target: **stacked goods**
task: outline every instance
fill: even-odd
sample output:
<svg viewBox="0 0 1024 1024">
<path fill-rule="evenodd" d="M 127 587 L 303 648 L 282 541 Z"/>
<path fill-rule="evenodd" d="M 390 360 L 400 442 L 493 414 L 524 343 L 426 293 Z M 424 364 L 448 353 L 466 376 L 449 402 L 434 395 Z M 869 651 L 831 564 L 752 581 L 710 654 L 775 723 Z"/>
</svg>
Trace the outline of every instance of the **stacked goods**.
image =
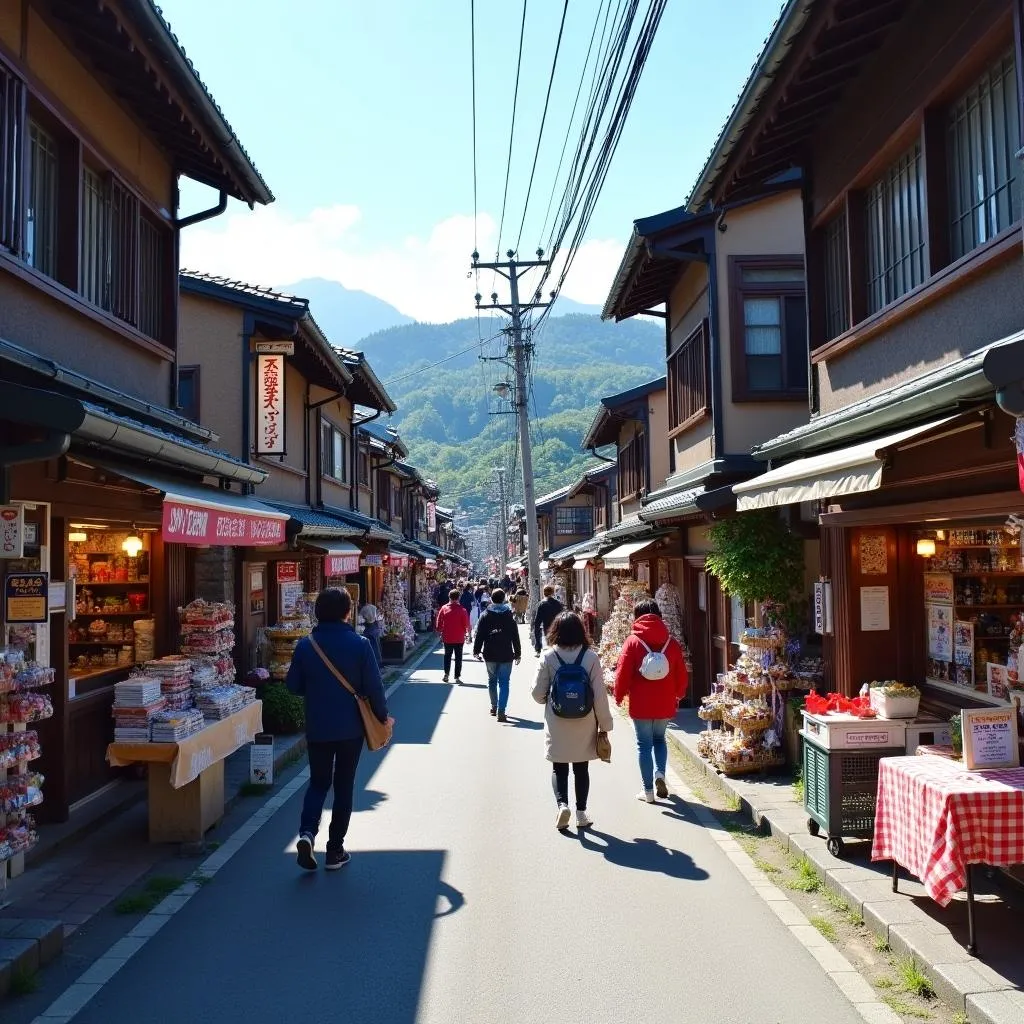
<svg viewBox="0 0 1024 1024">
<path fill-rule="evenodd" d="M 379 609 L 384 625 L 384 636 L 391 640 L 401 640 L 407 650 L 415 644 L 415 631 L 408 612 L 406 592 L 408 586 L 402 581 L 399 570 L 388 569 L 385 575 L 385 581 Z"/>
<path fill-rule="evenodd" d="M 24 853 L 35 845 L 38 839 L 33 818 L 26 816 L 6 826 L 0 826 L 0 862 L 8 860 L 19 854 Z"/>
<path fill-rule="evenodd" d="M 622 646 L 632 631 L 635 604 L 642 600 L 650 599 L 650 593 L 645 585 L 632 580 L 623 580 L 618 583 L 619 595 L 607 623 L 603 626 L 598 654 L 605 674 L 605 680 L 610 686 L 613 682 L 615 669 Z"/>
<path fill-rule="evenodd" d="M 42 793 L 41 789 L 44 779 L 40 773 L 25 773 L 9 776 L 5 779 L 0 780 L 0 813 L 9 814 L 17 813 L 42 802 Z"/>
<path fill-rule="evenodd" d="M 155 657 L 155 619 L 141 619 L 133 621 L 134 649 L 134 656 L 136 664 L 143 664 Z"/>
<path fill-rule="evenodd" d="M 181 626 L 181 653 L 187 657 L 210 659 L 218 671 L 218 682 L 229 683 L 235 679 L 235 667 L 231 654 L 235 645 L 234 622 L 234 610 L 232 604 L 197 600 L 179 610 Z"/>
<path fill-rule="evenodd" d="M 22 762 L 30 761 L 39 757 L 41 753 L 37 732 L 30 730 L 26 731 L 4 734 L 0 734 L 0 769 L 12 768 Z"/>
<path fill-rule="evenodd" d="M 141 675 L 132 677 L 125 681 L 115 684 L 115 698 L 111 713 L 115 721 L 114 742 L 149 742 L 151 733 L 150 727 L 154 715 L 165 708 L 166 703 L 161 693 L 161 682 L 159 678 Z"/>
<path fill-rule="evenodd" d="M 213 688 L 219 684 L 219 671 L 215 659 L 200 658 L 191 660 L 191 672 L 190 683 L 193 695 Z"/>
<path fill-rule="evenodd" d="M 167 710 L 155 713 L 152 720 L 151 733 L 153 742 L 179 742 L 204 728 L 205 722 L 202 711 L 196 708 L 176 711 Z"/>
<path fill-rule="evenodd" d="M 170 656 L 147 662 L 145 667 L 147 675 L 160 681 L 161 693 L 165 701 L 165 711 L 182 711 L 193 707 L 191 679 L 193 669 L 191 660 L 180 656 Z"/>
<path fill-rule="evenodd" d="M 0 723 L 30 723 L 50 718 L 53 714 L 53 707 L 50 698 L 43 694 L 30 692 L 11 695 L 0 703 Z"/>
<path fill-rule="evenodd" d="M 26 691 L 51 685 L 55 678 L 55 670 L 41 666 L 26 660 L 24 652 L 16 649 L 0 650 L 0 694 Z"/>
<path fill-rule="evenodd" d="M 669 632 L 680 644 L 683 648 L 686 659 L 689 663 L 689 653 L 685 643 L 682 616 L 682 607 L 678 590 L 672 583 L 664 582 L 656 592 L 654 598 L 658 605 L 663 620 Z"/>
<path fill-rule="evenodd" d="M 264 631 L 271 645 L 270 668 L 270 675 L 273 680 L 283 681 L 287 675 L 296 644 L 311 632 L 311 622 L 308 616 L 298 615 L 284 618 L 275 626 L 269 627 Z"/>
<path fill-rule="evenodd" d="M 245 701 L 242 687 L 234 685 L 223 685 L 197 694 L 196 702 L 206 721 L 217 721 L 222 720 L 239 711 L 245 706 Z"/>
</svg>

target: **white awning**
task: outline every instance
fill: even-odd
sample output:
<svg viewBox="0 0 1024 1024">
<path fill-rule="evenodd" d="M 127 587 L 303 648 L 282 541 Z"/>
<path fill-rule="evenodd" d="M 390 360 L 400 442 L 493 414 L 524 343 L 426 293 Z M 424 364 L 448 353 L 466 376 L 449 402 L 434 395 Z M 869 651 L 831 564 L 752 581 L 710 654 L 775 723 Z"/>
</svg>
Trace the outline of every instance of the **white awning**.
<svg viewBox="0 0 1024 1024">
<path fill-rule="evenodd" d="M 799 459 L 747 481 L 733 486 L 738 511 L 786 505 L 875 490 L 882 486 L 886 450 L 948 424 L 955 416 L 939 420 L 833 452 Z"/>
<path fill-rule="evenodd" d="M 660 537 L 647 537 L 646 539 L 625 543 L 613 549 L 604 555 L 602 559 L 606 569 L 629 569 L 631 557 L 656 542 Z"/>
<path fill-rule="evenodd" d="M 585 558 L 576 559 L 573 564 L 573 568 L 576 570 L 580 570 L 585 569 L 589 565 L 590 559 L 585 557 Z"/>
</svg>

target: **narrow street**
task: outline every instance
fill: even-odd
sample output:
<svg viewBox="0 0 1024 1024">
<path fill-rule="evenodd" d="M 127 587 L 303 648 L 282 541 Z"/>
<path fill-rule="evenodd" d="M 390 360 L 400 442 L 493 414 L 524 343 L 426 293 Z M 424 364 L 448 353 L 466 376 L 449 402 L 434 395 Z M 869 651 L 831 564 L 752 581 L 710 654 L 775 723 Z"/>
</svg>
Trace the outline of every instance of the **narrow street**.
<svg viewBox="0 0 1024 1024">
<path fill-rule="evenodd" d="M 432 654 L 389 702 L 398 723 L 395 743 L 383 755 L 363 756 L 350 838 L 351 865 L 336 874 L 303 874 L 293 862 L 299 790 L 158 933 L 109 980 L 74 1018 L 76 1022 L 258 1021 L 301 1020 L 440 1024 L 444 1022 L 674 1021 L 725 1024 L 804 1022 L 812 1012 L 839 1024 L 862 1019 L 678 798 L 652 806 L 640 803 L 629 721 L 616 719 L 613 764 L 594 764 L 591 810 L 596 825 L 582 836 L 556 831 L 539 707 L 529 696 L 535 662 L 531 651 L 514 673 L 507 726 L 489 717 L 483 664 L 469 660 L 462 688 L 441 683 L 440 654 Z"/>
</svg>

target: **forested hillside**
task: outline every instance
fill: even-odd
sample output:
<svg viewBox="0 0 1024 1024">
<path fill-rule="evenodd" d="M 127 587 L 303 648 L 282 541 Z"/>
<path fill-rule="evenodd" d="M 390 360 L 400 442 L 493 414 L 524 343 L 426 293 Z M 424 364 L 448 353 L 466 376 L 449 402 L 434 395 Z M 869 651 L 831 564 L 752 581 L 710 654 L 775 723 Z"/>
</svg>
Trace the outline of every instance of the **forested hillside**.
<svg viewBox="0 0 1024 1024">
<path fill-rule="evenodd" d="M 492 381 L 508 375 L 500 363 L 483 364 L 479 358 L 481 332 L 485 340 L 501 328 L 499 322 L 470 319 L 443 325 L 409 324 L 374 333 L 358 343 L 400 408 L 393 420 L 410 449 L 410 461 L 442 486 L 442 501 L 485 514 L 493 484 L 492 466 L 500 463 L 516 421 L 510 415 L 491 415 L 509 407 L 491 393 Z M 602 322 L 596 315 L 573 314 L 549 319 L 535 341 L 532 411 L 534 415 L 534 472 L 539 495 L 571 481 L 592 457 L 580 451 L 581 436 L 594 417 L 598 400 L 664 373 L 664 335 L 661 327 L 648 321 L 631 321 L 616 325 Z M 484 349 L 491 355 L 502 350 L 493 343 Z M 430 365 L 453 353 L 462 353 L 435 366 Z"/>
</svg>

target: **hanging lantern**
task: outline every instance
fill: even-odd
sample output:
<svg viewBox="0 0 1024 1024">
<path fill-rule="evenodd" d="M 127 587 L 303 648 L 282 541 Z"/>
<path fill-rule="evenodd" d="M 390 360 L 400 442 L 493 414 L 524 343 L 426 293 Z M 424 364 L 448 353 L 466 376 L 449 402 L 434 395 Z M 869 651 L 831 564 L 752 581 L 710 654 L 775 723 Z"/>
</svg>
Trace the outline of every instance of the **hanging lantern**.
<svg viewBox="0 0 1024 1024">
<path fill-rule="evenodd" d="M 122 550 L 131 558 L 135 558 L 143 548 L 144 544 L 134 525 L 132 532 L 122 543 Z"/>
</svg>

